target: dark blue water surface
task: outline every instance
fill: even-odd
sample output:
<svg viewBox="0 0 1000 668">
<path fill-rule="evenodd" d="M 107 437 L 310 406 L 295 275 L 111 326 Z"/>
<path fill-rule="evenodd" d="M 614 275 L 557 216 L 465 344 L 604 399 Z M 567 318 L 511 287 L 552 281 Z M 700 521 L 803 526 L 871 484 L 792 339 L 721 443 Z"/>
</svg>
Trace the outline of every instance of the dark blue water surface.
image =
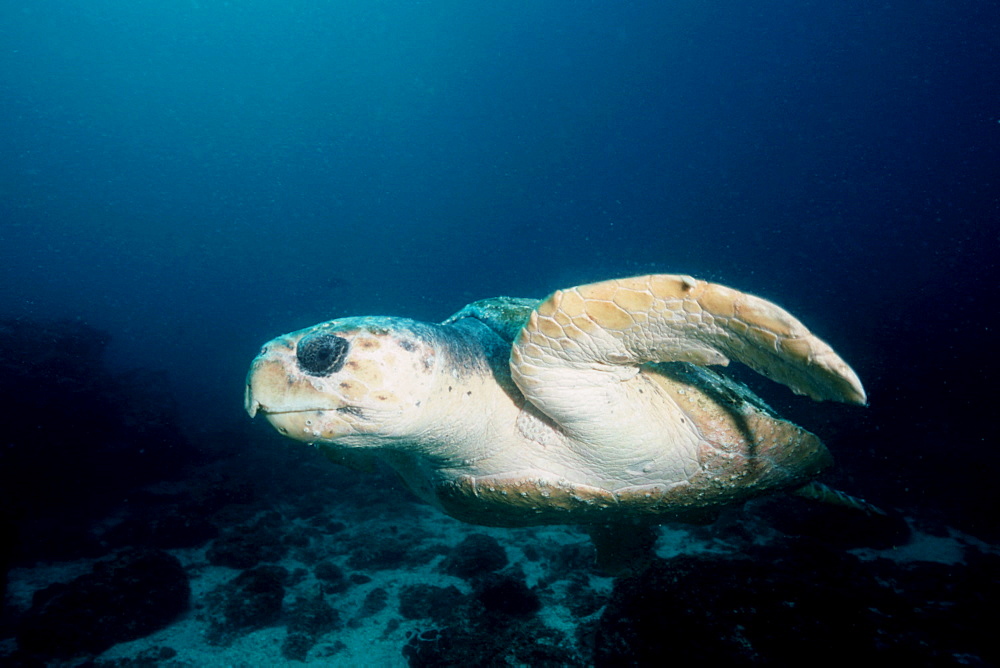
<svg viewBox="0 0 1000 668">
<path fill-rule="evenodd" d="M 263 341 L 338 316 L 377 313 L 439 321 L 473 299 L 502 295 L 541 297 L 558 287 L 645 272 L 687 273 L 764 296 L 788 308 L 842 353 L 866 383 L 871 405 L 866 410 L 806 405 L 782 390 L 773 394 L 780 408 L 838 425 L 827 435 L 841 465 L 864 480 L 855 491 L 890 504 L 935 509 L 976 535 L 995 536 L 997 443 L 996 400 L 1000 201 L 1000 6 L 992 0 L 697 2 L 306 0 L 4 0 L 0 10 L 0 317 L 34 328 L 57 319 L 79 322 L 110 336 L 103 358 L 110 369 L 157 369 L 189 435 L 241 425 L 243 374 Z M 14 357 L 44 355 L 56 338 L 39 336 Z M 54 391 L 43 377 L 32 393 Z"/>
</svg>

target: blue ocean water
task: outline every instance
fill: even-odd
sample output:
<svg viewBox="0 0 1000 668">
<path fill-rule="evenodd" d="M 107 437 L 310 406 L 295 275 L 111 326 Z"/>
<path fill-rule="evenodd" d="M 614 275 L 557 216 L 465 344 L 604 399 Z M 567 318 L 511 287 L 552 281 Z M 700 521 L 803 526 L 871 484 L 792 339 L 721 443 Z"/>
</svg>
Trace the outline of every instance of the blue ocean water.
<svg viewBox="0 0 1000 668">
<path fill-rule="evenodd" d="M 265 0 L 4 0 L 0 10 L 0 318 L 27 324 L 70 319 L 108 334 L 104 360 L 110 369 L 153 369 L 188 435 L 244 428 L 243 377 L 261 342 L 340 315 L 388 314 L 438 322 L 472 300 L 499 295 L 541 297 L 560 287 L 633 274 L 686 273 L 764 296 L 793 312 L 839 351 L 864 379 L 871 403 L 867 411 L 805 404 L 778 390 L 767 398 L 797 419 L 821 424 L 853 491 L 895 507 L 930 509 L 974 535 L 997 539 L 995 391 L 1000 188 L 1000 8 L 990 0 L 886 2 L 536 2 Z M 18 354 L 29 358 L 54 341 L 41 336 Z M 63 391 L 42 378 L 29 392 Z"/>
</svg>

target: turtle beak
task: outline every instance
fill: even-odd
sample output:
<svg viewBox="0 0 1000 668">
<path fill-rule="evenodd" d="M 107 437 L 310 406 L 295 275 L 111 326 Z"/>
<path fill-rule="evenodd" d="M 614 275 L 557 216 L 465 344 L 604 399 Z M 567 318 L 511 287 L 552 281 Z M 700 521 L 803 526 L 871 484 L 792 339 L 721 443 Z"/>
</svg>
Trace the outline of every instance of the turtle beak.
<svg viewBox="0 0 1000 668">
<path fill-rule="evenodd" d="M 253 395 L 251 382 L 250 382 L 249 377 L 245 389 L 245 394 L 244 405 L 245 409 L 251 418 L 255 417 L 261 405 L 259 402 L 254 399 Z"/>
<path fill-rule="evenodd" d="M 244 408 L 252 419 L 260 412 L 266 413 L 270 410 L 268 404 L 276 401 L 280 403 L 288 388 L 292 384 L 289 376 L 285 371 L 290 356 L 294 355 L 294 343 L 287 335 L 271 341 L 264 345 L 259 354 L 253 359 L 246 377 L 244 397 Z"/>
<path fill-rule="evenodd" d="M 334 410 L 341 406 L 337 398 L 326 394 L 321 388 L 316 387 L 311 378 L 295 372 L 293 352 L 269 344 L 262 353 L 253 360 L 246 379 L 244 401 L 244 406 L 251 419 L 258 414 L 265 414 L 270 420 L 272 415 Z"/>
<path fill-rule="evenodd" d="M 247 376 L 245 389 L 244 406 L 251 419 L 260 412 L 268 413 L 269 408 L 263 401 L 274 400 L 283 396 L 280 390 L 281 383 L 288 383 L 282 380 L 285 376 L 280 363 L 267 359 L 263 356 L 258 356 L 253 362 Z"/>
</svg>

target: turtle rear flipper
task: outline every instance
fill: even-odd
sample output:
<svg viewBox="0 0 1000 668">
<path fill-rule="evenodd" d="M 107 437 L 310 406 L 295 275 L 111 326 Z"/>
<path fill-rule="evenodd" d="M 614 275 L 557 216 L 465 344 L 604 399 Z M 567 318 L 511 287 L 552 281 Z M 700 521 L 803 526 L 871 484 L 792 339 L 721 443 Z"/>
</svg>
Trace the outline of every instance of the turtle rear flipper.
<svg viewBox="0 0 1000 668">
<path fill-rule="evenodd" d="M 869 515 L 884 517 L 889 517 L 888 513 L 880 508 L 861 499 L 835 489 L 816 481 L 812 481 L 790 493 L 808 499 L 828 504 L 857 510 Z"/>
<path fill-rule="evenodd" d="M 764 500 L 758 508 L 763 509 L 767 524 L 788 536 L 811 539 L 819 544 L 845 549 L 872 549 L 881 550 L 895 548 L 906 544 L 910 541 L 912 532 L 906 518 L 897 511 L 882 509 L 868 502 L 814 481 L 792 491 L 791 496 L 806 499 L 801 503 L 795 503 L 793 499 L 773 497 L 769 500 Z"/>
</svg>

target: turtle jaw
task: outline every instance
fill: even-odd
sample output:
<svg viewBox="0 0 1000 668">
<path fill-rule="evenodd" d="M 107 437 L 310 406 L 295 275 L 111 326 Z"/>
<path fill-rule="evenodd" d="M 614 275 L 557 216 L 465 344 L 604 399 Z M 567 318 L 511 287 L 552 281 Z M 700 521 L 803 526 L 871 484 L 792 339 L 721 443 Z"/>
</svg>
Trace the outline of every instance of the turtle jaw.
<svg viewBox="0 0 1000 668">
<path fill-rule="evenodd" d="M 333 411 L 356 414 L 359 409 L 351 406 L 334 405 L 334 402 L 322 400 L 318 397 L 310 403 L 310 397 L 304 397 L 273 395 L 268 394 L 266 390 L 255 392 L 253 379 L 249 377 L 245 390 L 244 407 L 250 418 L 255 418 L 258 413 L 271 420 L 273 416 L 321 413 Z M 275 396 L 275 401 L 266 403 L 256 397 L 263 396 L 268 397 Z"/>
<path fill-rule="evenodd" d="M 263 415 L 268 421 L 279 433 L 292 439 L 308 443 L 332 442 L 348 434 L 356 433 L 354 429 L 342 419 L 337 419 L 337 411 L 321 410 L 264 412 Z"/>
<path fill-rule="evenodd" d="M 328 441 L 357 432 L 350 423 L 350 418 L 358 414 L 358 409 L 344 404 L 335 397 L 321 391 L 310 383 L 289 373 L 287 366 L 281 359 L 274 359 L 262 354 L 253 363 L 246 382 L 244 406 L 251 418 L 261 415 L 280 433 L 293 439 L 306 442 Z"/>
<path fill-rule="evenodd" d="M 348 405 L 341 405 L 320 395 L 311 396 L 310 392 L 302 396 L 291 394 L 278 395 L 258 394 L 255 390 L 255 383 L 252 377 L 247 384 L 245 399 L 245 407 L 251 418 L 261 415 L 281 434 L 290 438 L 307 443 L 328 442 L 359 433 L 358 427 L 351 422 L 363 413 L 360 408 Z M 264 397 L 264 402 L 257 398 Z"/>
</svg>

